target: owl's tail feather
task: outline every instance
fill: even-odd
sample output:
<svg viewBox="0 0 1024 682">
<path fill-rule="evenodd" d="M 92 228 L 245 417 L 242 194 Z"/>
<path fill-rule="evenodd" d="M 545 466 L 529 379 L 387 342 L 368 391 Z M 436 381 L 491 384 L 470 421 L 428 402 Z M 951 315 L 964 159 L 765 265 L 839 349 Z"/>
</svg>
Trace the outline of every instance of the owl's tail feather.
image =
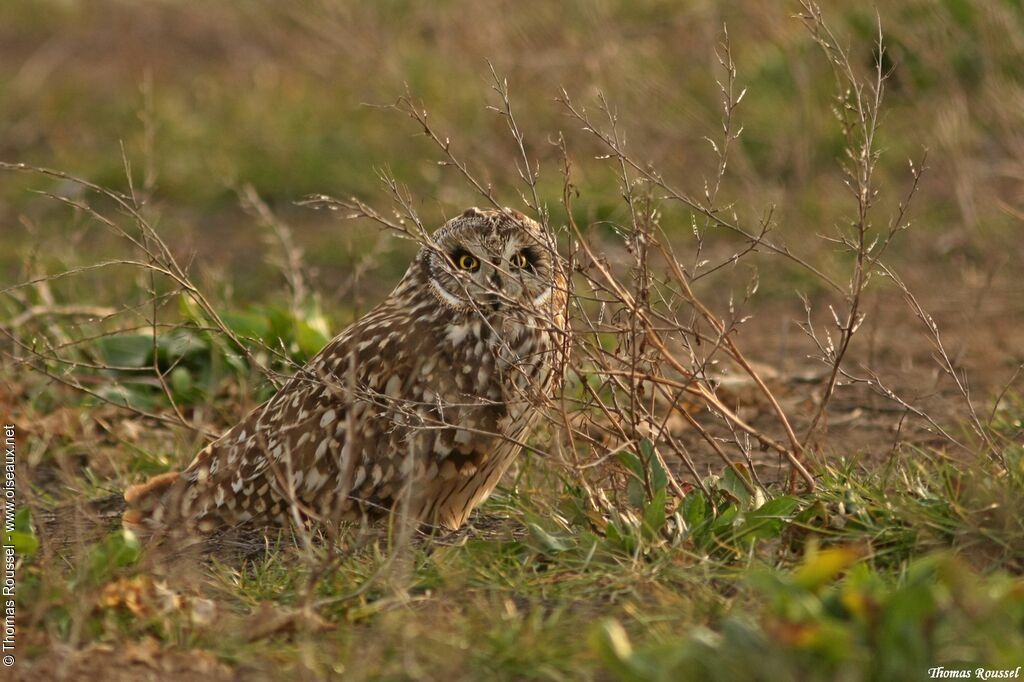
<svg viewBox="0 0 1024 682">
<path fill-rule="evenodd" d="M 143 531 L 149 531 L 163 524 L 164 518 L 166 499 L 172 487 L 181 479 L 180 472 L 172 471 L 154 477 L 143 483 L 128 487 L 124 493 L 124 499 L 127 505 L 127 509 L 122 516 L 122 524 L 125 528 L 136 532 Z"/>
</svg>

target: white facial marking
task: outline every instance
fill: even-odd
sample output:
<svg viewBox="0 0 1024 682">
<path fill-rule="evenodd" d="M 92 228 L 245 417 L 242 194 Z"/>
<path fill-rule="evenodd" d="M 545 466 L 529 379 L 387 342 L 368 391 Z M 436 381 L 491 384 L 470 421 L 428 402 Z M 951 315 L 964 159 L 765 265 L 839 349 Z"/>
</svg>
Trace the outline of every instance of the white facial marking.
<svg viewBox="0 0 1024 682">
<path fill-rule="evenodd" d="M 430 279 L 430 284 L 435 294 L 442 300 L 450 306 L 454 308 L 462 309 L 466 307 L 466 303 L 461 299 L 451 294 L 447 291 L 434 279 Z"/>
</svg>

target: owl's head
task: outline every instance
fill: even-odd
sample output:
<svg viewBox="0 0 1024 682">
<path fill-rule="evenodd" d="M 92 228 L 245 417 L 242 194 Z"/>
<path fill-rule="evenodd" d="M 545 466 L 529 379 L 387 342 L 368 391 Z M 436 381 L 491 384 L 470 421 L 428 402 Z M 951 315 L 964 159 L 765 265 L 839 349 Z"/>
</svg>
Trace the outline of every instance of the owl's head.
<svg viewBox="0 0 1024 682">
<path fill-rule="evenodd" d="M 485 315 L 539 310 L 549 301 L 555 286 L 557 259 L 552 239 L 540 224 L 514 210 L 484 210 L 471 208 L 458 217 L 450 220 L 433 234 L 431 242 L 421 250 L 419 259 L 431 291 L 442 305 L 456 312 L 477 311 Z"/>
</svg>

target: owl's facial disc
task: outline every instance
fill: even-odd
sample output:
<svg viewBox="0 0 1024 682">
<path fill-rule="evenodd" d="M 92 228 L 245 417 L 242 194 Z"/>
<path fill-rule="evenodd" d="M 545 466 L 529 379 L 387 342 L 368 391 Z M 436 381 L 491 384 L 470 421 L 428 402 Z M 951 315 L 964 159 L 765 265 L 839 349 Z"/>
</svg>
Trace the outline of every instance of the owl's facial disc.
<svg viewBox="0 0 1024 682">
<path fill-rule="evenodd" d="M 482 212 L 471 210 L 451 221 L 435 234 L 436 248 L 424 256 L 431 290 L 440 302 L 449 307 L 461 311 L 475 310 L 485 315 L 535 311 L 550 298 L 552 286 L 552 250 L 539 225 L 520 215 L 496 211 Z"/>
</svg>

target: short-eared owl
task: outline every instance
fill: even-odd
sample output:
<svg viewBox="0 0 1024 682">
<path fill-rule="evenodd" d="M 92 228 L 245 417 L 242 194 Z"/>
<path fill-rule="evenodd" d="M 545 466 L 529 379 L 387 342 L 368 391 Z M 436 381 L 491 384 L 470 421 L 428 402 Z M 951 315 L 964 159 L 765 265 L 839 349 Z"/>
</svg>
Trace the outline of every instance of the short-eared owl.
<svg viewBox="0 0 1024 682">
<path fill-rule="evenodd" d="M 180 528 L 206 532 L 246 522 L 272 524 L 311 519 L 336 521 L 399 511 L 415 522 L 456 529 L 491 492 L 518 453 L 542 403 L 554 393 L 562 378 L 566 340 L 566 275 L 551 238 L 539 224 L 513 210 L 469 210 L 446 223 L 428 239 L 396 288 L 383 302 L 333 339 L 272 398 L 200 452 L 186 470 L 162 475 L 127 489 L 124 526 L 140 530 Z"/>
</svg>

